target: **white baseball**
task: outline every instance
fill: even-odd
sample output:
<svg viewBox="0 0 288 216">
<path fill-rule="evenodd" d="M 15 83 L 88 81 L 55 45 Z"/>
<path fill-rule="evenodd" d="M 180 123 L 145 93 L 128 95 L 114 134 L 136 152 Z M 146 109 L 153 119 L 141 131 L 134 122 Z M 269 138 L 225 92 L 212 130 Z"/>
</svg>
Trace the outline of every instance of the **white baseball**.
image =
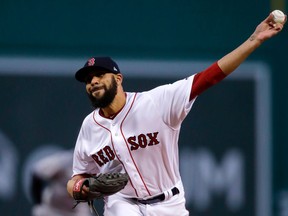
<svg viewBox="0 0 288 216">
<path fill-rule="evenodd" d="M 272 13 L 274 17 L 274 22 L 277 23 L 283 23 L 285 20 L 285 14 L 280 10 L 274 10 Z"/>
</svg>

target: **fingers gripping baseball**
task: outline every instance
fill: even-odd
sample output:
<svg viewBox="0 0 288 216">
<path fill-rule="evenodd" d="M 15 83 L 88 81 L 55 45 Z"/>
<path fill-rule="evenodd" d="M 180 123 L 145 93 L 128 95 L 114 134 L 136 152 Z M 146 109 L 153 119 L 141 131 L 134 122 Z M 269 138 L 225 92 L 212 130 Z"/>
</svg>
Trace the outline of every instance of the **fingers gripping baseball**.
<svg viewBox="0 0 288 216">
<path fill-rule="evenodd" d="M 278 13 L 278 17 L 277 18 L 274 11 L 269 14 L 269 15 L 264 21 L 259 24 L 255 30 L 255 31 L 252 36 L 253 38 L 257 38 L 258 39 L 262 42 L 266 40 L 279 33 L 283 28 L 287 20 L 287 16 L 283 13 L 283 14 L 280 18 Z"/>
<path fill-rule="evenodd" d="M 76 201 L 85 202 L 90 200 L 103 198 L 104 196 L 108 196 L 118 192 L 124 188 L 128 182 L 129 176 L 125 173 L 104 173 L 106 174 L 101 174 L 95 177 L 85 178 L 77 180 L 74 185 L 73 190 L 73 196 Z"/>
</svg>

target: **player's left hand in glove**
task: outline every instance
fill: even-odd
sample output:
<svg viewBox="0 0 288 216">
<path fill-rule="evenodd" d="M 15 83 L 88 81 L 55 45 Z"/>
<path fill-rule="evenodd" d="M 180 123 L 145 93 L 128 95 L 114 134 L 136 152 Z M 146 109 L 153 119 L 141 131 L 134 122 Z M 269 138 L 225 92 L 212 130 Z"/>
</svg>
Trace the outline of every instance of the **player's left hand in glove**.
<svg viewBox="0 0 288 216">
<path fill-rule="evenodd" d="M 87 202 L 90 208 L 91 212 L 94 211 L 95 214 L 98 215 L 98 213 L 93 204 L 93 200 L 103 198 L 104 196 L 108 196 L 114 194 L 118 192 L 124 188 L 128 182 L 129 178 L 128 174 L 124 173 L 106 173 L 104 174 L 99 174 L 98 176 L 94 177 L 85 178 L 79 179 L 76 181 L 73 187 L 73 196 L 76 201 L 76 206 L 75 204 L 74 208 L 81 202 Z"/>
<path fill-rule="evenodd" d="M 103 196 L 108 196 L 118 192 L 123 189 L 126 185 L 128 181 L 129 177 L 128 174 L 124 173 L 106 173 L 104 174 L 99 174 L 99 175 L 95 177 L 83 178 L 76 181 L 73 188 L 73 195 L 74 199 L 78 202 L 87 202 L 95 199 L 99 199 L 105 197 Z"/>
</svg>

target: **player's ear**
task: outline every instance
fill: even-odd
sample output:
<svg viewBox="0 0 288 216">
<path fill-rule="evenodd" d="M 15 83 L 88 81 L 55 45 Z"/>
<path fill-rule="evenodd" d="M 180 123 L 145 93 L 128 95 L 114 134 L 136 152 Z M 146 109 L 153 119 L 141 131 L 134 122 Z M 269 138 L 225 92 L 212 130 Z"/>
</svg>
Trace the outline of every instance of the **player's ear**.
<svg viewBox="0 0 288 216">
<path fill-rule="evenodd" d="M 115 75 L 115 79 L 118 85 L 121 85 L 123 80 L 123 75 L 120 73 L 116 74 Z"/>
</svg>

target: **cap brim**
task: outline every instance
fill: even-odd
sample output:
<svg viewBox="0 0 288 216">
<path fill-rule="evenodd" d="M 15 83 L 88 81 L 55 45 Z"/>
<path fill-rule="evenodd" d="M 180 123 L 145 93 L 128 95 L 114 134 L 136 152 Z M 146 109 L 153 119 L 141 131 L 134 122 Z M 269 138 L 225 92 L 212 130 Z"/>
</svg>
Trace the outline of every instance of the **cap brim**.
<svg viewBox="0 0 288 216">
<path fill-rule="evenodd" d="M 78 70 L 75 74 L 76 81 L 77 80 L 81 82 L 85 82 L 85 79 L 88 74 L 93 71 L 93 72 L 102 71 L 110 71 L 105 68 L 97 66 L 88 66 L 84 67 Z"/>
</svg>

